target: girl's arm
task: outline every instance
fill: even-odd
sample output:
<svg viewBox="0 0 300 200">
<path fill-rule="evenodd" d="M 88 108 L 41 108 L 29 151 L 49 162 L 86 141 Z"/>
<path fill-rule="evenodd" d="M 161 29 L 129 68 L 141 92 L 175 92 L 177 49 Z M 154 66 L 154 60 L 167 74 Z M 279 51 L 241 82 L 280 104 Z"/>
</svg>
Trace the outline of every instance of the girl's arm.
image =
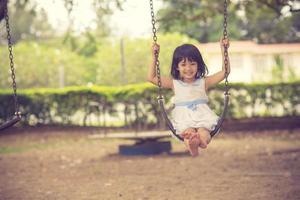
<svg viewBox="0 0 300 200">
<path fill-rule="evenodd" d="M 152 60 L 150 66 L 149 64 L 147 80 L 152 83 L 156 85 L 158 85 L 158 78 L 156 72 L 156 58 L 155 53 L 159 54 L 159 52 L 160 46 L 157 44 L 153 44 L 152 49 Z M 161 77 L 161 86 L 164 88 L 173 88 L 173 83 L 172 78 L 168 77 Z"/>
<path fill-rule="evenodd" d="M 224 54 L 225 44 L 228 48 L 229 46 L 229 41 L 230 40 L 221 38 L 220 43 L 222 54 L 222 70 L 210 76 L 207 76 L 205 79 L 205 86 L 206 90 L 211 87 L 217 84 L 225 79 L 225 56 Z M 229 75 L 230 71 L 230 67 L 229 56 L 228 58 L 227 72 Z"/>
</svg>

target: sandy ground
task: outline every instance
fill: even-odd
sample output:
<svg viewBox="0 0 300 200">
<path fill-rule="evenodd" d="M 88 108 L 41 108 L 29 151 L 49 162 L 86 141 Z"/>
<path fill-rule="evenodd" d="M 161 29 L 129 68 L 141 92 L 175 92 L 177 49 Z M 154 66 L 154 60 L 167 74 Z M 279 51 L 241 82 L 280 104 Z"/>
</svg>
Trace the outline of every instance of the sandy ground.
<svg viewBox="0 0 300 200">
<path fill-rule="evenodd" d="M 129 140 L 107 139 L 92 139 L 88 137 L 89 133 L 81 130 L 69 132 L 51 131 L 34 131 L 0 135 L 0 200 L 37 200 L 41 199 L 58 200 L 113 200 L 117 199 L 136 200 L 219 200 L 300 200 L 300 129 L 292 131 L 278 131 L 222 133 L 215 138 L 206 150 L 201 151 L 200 156 L 196 158 L 190 157 L 186 151 L 184 145 L 176 141 L 172 140 L 173 153 L 153 156 L 118 156 L 118 145 L 133 143 Z"/>
</svg>

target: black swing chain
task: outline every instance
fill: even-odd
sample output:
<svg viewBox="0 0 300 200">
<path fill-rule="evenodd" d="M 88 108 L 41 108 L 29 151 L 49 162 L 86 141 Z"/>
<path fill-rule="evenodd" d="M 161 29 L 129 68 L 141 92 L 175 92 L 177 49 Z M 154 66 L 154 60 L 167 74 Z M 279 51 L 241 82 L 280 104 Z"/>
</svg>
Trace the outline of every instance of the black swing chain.
<svg viewBox="0 0 300 200">
<path fill-rule="evenodd" d="M 228 56 L 228 45 L 225 45 L 224 48 L 224 58 L 225 74 L 225 95 L 229 95 L 228 90 L 229 90 L 228 81 L 228 63 L 229 65 Z M 224 14 L 223 29 L 223 39 L 227 39 L 228 38 L 227 27 L 227 20 L 228 14 L 227 10 L 228 6 L 227 0 L 224 0 L 224 11 L 223 9 Z"/>
<path fill-rule="evenodd" d="M 73 9 L 73 0 L 65 0 L 65 6 L 67 10 L 68 14 L 69 19 L 71 14 L 71 13 Z"/>
<path fill-rule="evenodd" d="M 8 9 L 7 5 L 5 8 L 5 17 L 6 27 L 7 35 L 7 39 L 9 54 L 10 66 L 11 72 L 11 76 L 13 83 L 12 82 L 13 90 L 14 94 L 13 95 L 15 107 L 15 115 L 21 115 L 21 113 L 19 111 L 19 107 L 17 93 L 17 85 L 15 80 L 16 76 L 15 75 L 15 71 L 13 59 L 13 52 L 11 38 L 9 22 Z"/>
<path fill-rule="evenodd" d="M 155 61 L 156 73 L 158 80 L 158 95 L 159 93 L 158 99 L 163 99 L 162 93 L 161 90 L 161 80 L 160 69 L 159 64 L 160 66 L 159 57 L 159 52 L 156 51 L 155 54 Z M 156 22 L 154 13 L 153 0 L 150 0 L 151 17 L 152 29 L 153 36 L 153 40 L 154 44 L 157 44 L 157 38 L 156 34 L 157 30 L 155 26 Z"/>
<path fill-rule="evenodd" d="M 225 95 L 229 95 L 228 90 L 229 90 L 228 83 L 229 85 L 228 78 L 228 62 L 229 64 L 228 57 L 228 47 L 226 44 L 224 47 L 224 55 L 225 75 Z M 158 91 L 159 95 L 159 99 L 161 99 L 163 98 L 161 92 L 161 82 L 160 69 L 159 67 L 160 63 L 158 57 L 158 52 L 155 52 L 155 59 L 156 73 L 158 80 L 158 85 L 159 89 Z M 156 34 L 157 30 L 155 26 L 156 21 L 155 20 L 153 4 L 153 0 L 149 0 L 150 2 L 151 16 L 152 28 L 153 38 L 154 44 L 157 44 L 157 38 Z M 227 17 L 228 15 L 227 10 L 228 4 L 227 0 L 224 0 L 224 8 L 223 12 L 224 12 L 223 31 L 223 39 L 227 39 L 228 38 L 227 27 Z"/>
</svg>

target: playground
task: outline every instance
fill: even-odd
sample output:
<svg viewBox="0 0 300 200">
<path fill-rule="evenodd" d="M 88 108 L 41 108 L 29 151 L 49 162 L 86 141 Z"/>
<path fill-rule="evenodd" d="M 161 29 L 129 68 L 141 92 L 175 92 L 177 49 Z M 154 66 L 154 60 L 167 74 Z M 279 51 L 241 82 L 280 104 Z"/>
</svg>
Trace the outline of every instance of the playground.
<svg viewBox="0 0 300 200">
<path fill-rule="evenodd" d="M 118 145 L 127 143 L 132 144 L 131 140 L 109 139 L 96 139 L 90 136 L 96 133 L 95 131 L 87 131 L 80 129 L 42 129 L 37 128 L 20 131 L 11 131 L 0 136 L 0 193 L 1 199 L 75 199 L 129 199 L 148 199 L 163 200 L 201 199 L 210 200 L 221 199 L 225 200 L 238 199 L 248 200 L 252 199 L 261 200 L 269 199 L 278 200 L 294 200 L 300 198 L 300 188 L 299 184 L 300 178 L 300 129 L 295 129 L 290 131 L 284 130 L 245 132 L 223 132 L 215 138 L 206 150 L 202 150 L 199 157 L 193 159 L 186 150 L 183 144 L 172 139 L 172 150 L 170 154 L 164 154 L 149 156 L 122 156 L 118 154 Z"/>
<path fill-rule="evenodd" d="M 300 200 L 300 87 L 299 70 L 300 56 L 299 3 L 293 0 L 283 1 L 227 1 L 172 1 L 162 0 L 156 1 L 96 0 L 90 1 L 68 0 L 36 1 L 2 0 L 0 4 L 0 56 L 3 61 L 0 66 L 0 200 L 159 200 Z"/>
</svg>

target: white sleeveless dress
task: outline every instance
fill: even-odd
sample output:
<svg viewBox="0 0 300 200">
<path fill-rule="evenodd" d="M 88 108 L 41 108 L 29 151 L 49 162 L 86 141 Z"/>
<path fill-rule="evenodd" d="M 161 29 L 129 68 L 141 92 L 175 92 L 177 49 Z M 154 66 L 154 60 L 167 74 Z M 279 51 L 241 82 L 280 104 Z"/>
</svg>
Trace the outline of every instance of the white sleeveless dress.
<svg viewBox="0 0 300 200">
<path fill-rule="evenodd" d="M 172 112 L 172 122 L 177 134 L 181 134 L 185 130 L 190 127 L 195 128 L 205 128 L 210 131 L 214 129 L 217 124 L 219 117 L 209 108 L 207 104 L 208 100 L 205 89 L 205 82 L 204 77 L 196 80 L 192 83 L 186 83 L 182 81 L 173 79 L 174 91 L 175 94 L 174 99 L 175 108 Z"/>
</svg>

